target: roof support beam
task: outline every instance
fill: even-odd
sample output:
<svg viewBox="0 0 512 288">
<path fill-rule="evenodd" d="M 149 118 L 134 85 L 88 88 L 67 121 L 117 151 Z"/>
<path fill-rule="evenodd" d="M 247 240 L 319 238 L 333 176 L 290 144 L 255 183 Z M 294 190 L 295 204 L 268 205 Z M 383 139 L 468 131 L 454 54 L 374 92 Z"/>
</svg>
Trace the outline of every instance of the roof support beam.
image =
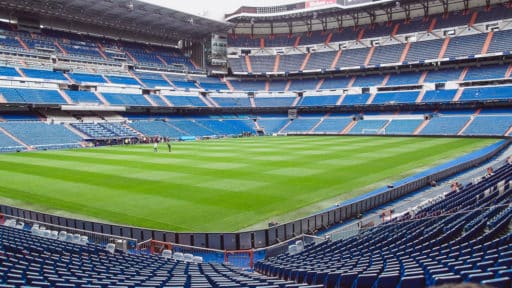
<svg viewBox="0 0 512 288">
<path fill-rule="evenodd" d="M 421 4 L 423 9 L 424 14 L 424 18 L 427 18 L 429 15 L 429 1 L 425 1 L 427 2 L 424 2 Z"/>
<path fill-rule="evenodd" d="M 325 32 L 327 31 L 327 26 L 328 22 L 327 18 L 322 18 L 320 19 L 321 21 L 322 27 L 322 31 Z"/>
<path fill-rule="evenodd" d="M 359 25 L 359 14 L 358 12 L 354 12 L 356 13 L 351 14 L 351 16 L 353 20 L 354 24 L 354 28 L 357 29 Z"/>
<path fill-rule="evenodd" d="M 368 14 L 370 21 L 371 26 L 373 27 L 375 23 L 376 19 L 376 13 L 374 11 L 368 10 L 366 11 L 364 11 Z"/>
<path fill-rule="evenodd" d="M 448 0 L 440 0 L 441 4 L 442 2 L 443 8 L 443 14 L 446 15 L 448 14 L 449 5 Z"/>
<path fill-rule="evenodd" d="M 464 9 L 464 13 L 467 13 L 469 10 L 469 0 L 463 0 Z"/>
<path fill-rule="evenodd" d="M 406 17 L 405 18 L 406 22 L 409 22 L 411 19 L 411 9 L 410 4 L 404 4 L 402 7 L 404 11 Z"/>
<path fill-rule="evenodd" d="M 338 31 L 341 31 L 343 28 L 343 15 L 337 15 L 336 18 L 337 25 L 338 29 Z"/>
<path fill-rule="evenodd" d="M 387 19 L 388 22 L 392 22 L 393 20 L 393 12 L 392 8 L 386 8 L 385 11 Z"/>
</svg>

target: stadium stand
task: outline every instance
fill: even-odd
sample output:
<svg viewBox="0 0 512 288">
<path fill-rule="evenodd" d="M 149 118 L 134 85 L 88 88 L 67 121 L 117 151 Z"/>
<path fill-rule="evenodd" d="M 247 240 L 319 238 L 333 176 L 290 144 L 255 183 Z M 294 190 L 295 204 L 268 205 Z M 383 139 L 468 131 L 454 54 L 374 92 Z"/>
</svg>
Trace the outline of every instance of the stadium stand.
<svg viewBox="0 0 512 288">
<path fill-rule="evenodd" d="M 65 93 L 72 99 L 73 103 L 91 103 L 102 104 L 102 103 L 97 97 L 95 94 L 89 91 L 78 91 L 66 90 Z"/>
<path fill-rule="evenodd" d="M 412 119 L 394 119 L 389 122 L 389 123 L 385 128 L 385 132 L 386 134 L 397 135 L 412 135 L 414 132 L 420 125 L 423 121 L 424 120 Z"/>
<path fill-rule="evenodd" d="M 57 90 L 36 89 L 14 88 L 4 88 L 0 87 L 0 94 L 4 97 L 7 102 L 12 103 L 41 103 L 52 104 L 50 103 L 64 104 L 66 103 Z"/>
<path fill-rule="evenodd" d="M 512 165 L 505 165 L 490 177 L 476 184 L 471 184 L 448 193 L 440 200 L 395 218 L 388 223 L 365 229 L 359 235 L 336 241 L 327 241 L 320 244 L 307 247 L 301 252 L 295 254 L 287 253 L 267 259 L 256 264 L 256 270 L 264 275 L 294 281 L 298 283 L 319 284 L 325 287 L 401 287 L 423 287 L 448 283 L 497 281 L 502 288 L 510 284 L 510 245 L 512 235 L 507 228 L 512 216 L 510 205 L 510 186 L 503 194 L 496 189 L 499 182 L 510 177 Z M 487 188 L 494 192 L 486 194 Z M 345 261 L 339 259 L 351 259 Z"/>
<path fill-rule="evenodd" d="M 0 123 L 0 127 L 6 130 L 10 133 L 15 136 L 26 144 L 34 147 L 38 149 L 48 149 L 71 148 L 80 147 L 81 138 L 61 125 L 52 125 L 39 122 L 28 122 L 14 121 L 12 122 L 8 122 Z"/>
<path fill-rule="evenodd" d="M 260 127 L 264 130 L 265 134 L 270 135 L 277 133 L 289 122 L 288 118 L 284 115 L 260 115 L 257 121 Z"/>
<path fill-rule="evenodd" d="M 469 116 L 449 115 L 444 115 L 439 117 L 435 117 L 430 120 L 428 124 L 420 133 L 422 135 L 456 135 L 464 126 L 468 122 L 470 118 Z"/>
<path fill-rule="evenodd" d="M 212 96 L 212 100 L 213 100 L 219 105 L 222 107 L 249 107 L 252 105 L 251 104 L 248 97 L 243 95 L 241 96 L 230 96 L 232 97 L 224 96 Z"/>
<path fill-rule="evenodd" d="M 254 96 L 254 101 L 257 107 L 290 107 L 295 99 L 297 97 L 293 96 L 277 96 L 261 94 L 257 94 L 255 98 Z"/>
<path fill-rule="evenodd" d="M 437 136 L 512 136 L 512 111 L 509 107 L 512 90 L 510 86 L 512 34 L 510 27 L 510 7 L 497 5 L 409 19 L 390 20 L 386 23 L 359 24 L 353 14 L 354 26 L 300 33 L 257 35 L 228 34 L 228 48 L 240 48 L 227 56 L 228 67 L 221 77 L 210 77 L 183 51 L 173 46 L 160 45 L 47 29 L 27 33 L 7 23 L 0 23 L 0 152 L 8 152 L 82 147 L 83 141 L 100 139 L 166 137 L 171 139 L 266 134 L 430 135 Z M 511 287 L 512 235 L 509 228 L 512 212 L 510 201 L 512 166 L 507 165 L 485 178 L 432 200 L 429 205 L 412 210 L 376 227 L 364 227 L 357 236 L 305 246 L 304 251 L 270 257 L 256 264 L 256 273 L 242 271 L 227 265 L 199 263 L 146 255 L 131 255 L 116 251 L 112 254 L 93 244 L 81 245 L 33 235 L 25 230 L 0 225 L 0 287 L 309 287 L 422 287 L 446 283 L 472 282 Z M 61 111 L 70 106 L 79 112 Z M 298 118 L 285 114 L 298 111 Z"/>
<path fill-rule="evenodd" d="M 175 106 L 185 106 L 183 107 L 190 106 L 200 107 L 203 106 L 207 106 L 200 98 L 199 100 L 199 96 L 185 96 L 163 95 Z"/>
<path fill-rule="evenodd" d="M 144 106 L 150 106 L 151 104 L 140 94 L 118 93 L 102 93 L 103 97 L 112 105 L 123 105 Z"/>
<path fill-rule="evenodd" d="M 105 123 L 85 123 L 72 123 L 71 125 L 92 138 L 92 139 L 113 138 L 131 138 L 139 136 L 131 130 L 119 123 L 103 122 Z"/>
<path fill-rule="evenodd" d="M 349 134 L 380 134 L 380 130 L 386 125 L 388 121 L 384 120 L 378 120 L 374 119 L 376 120 L 361 120 L 357 121 L 356 125 L 349 131 Z"/>
<path fill-rule="evenodd" d="M 320 120 L 319 118 L 313 117 L 303 117 L 295 119 L 282 131 L 287 133 L 294 132 L 305 132 L 309 131 L 314 128 L 315 124 L 317 124 Z"/>
<path fill-rule="evenodd" d="M 352 118 L 346 117 L 328 117 L 330 118 L 323 119 L 321 123 L 315 128 L 314 132 L 317 133 L 340 133 L 351 121 L 352 123 Z"/>
<path fill-rule="evenodd" d="M 163 258 L 158 256 L 126 254 L 115 249 L 112 253 L 102 247 L 92 244 L 82 245 L 75 243 L 32 235 L 30 231 L 0 225 L 0 238 L 2 257 L 2 287 L 24 286 L 29 285 L 35 287 L 111 287 L 115 286 L 138 287 L 216 287 L 229 285 L 235 287 L 251 284 L 268 285 L 276 283 L 292 284 L 291 281 L 282 281 L 240 270 L 221 264 L 212 264 Z"/>
<path fill-rule="evenodd" d="M 337 95 L 329 95 L 315 96 L 311 95 L 313 96 L 304 96 L 300 102 L 297 106 L 318 106 L 335 105 L 341 96 Z"/>
</svg>

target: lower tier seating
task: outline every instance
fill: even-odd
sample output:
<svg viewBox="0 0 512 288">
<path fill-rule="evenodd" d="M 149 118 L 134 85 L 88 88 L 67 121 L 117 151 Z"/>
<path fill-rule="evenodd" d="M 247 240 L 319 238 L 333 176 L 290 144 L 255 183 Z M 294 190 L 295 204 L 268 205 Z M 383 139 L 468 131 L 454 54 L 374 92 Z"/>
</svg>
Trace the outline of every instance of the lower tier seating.
<svg viewBox="0 0 512 288">
<path fill-rule="evenodd" d="M 422 208 L 412 209 L 408 212 L 376 227 L 361 229 L 357 235 L 336 241 L 326 241 L 316 245 L 308 246 L 300 253 L 285 253 L 256 263 L 256 270 L 264 275 L 298 283 L 323 285 L 325 287 L 423 287 L 448 283 L 473 282 L 499 287 L 510 287 L 512 274 L 512 232 L 509 226 L 512 219 L 512 188 L 509 182 L 512 172 L 512 165 L 506 164 L 492 175 L 478 183 L 465 186 L 447 193 L 443 197 Z"/>
</svg>

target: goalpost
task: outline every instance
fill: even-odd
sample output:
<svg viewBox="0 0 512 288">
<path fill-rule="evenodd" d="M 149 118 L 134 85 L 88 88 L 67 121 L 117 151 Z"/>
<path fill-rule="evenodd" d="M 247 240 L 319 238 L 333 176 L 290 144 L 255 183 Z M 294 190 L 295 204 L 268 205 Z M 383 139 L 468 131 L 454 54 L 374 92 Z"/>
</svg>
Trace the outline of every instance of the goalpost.
<svg viewBox="0 0 512 288">
<path fill-rule="evenodd" d="M 386 133 L 386 129 L 384 128 L 377 129 L 363 128 L 362 130 L 362 134 L 380 135 L 385 135 Z"/>
</svg>

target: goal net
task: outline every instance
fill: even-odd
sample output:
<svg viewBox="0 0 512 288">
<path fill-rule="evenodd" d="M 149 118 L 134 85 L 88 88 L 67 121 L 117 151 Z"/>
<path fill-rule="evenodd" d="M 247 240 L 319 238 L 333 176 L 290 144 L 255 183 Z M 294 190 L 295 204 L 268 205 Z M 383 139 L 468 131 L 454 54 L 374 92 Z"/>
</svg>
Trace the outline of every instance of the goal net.
<svg viewBox="0 0 512 288">
<path fill-rule="evenodd" d="M 362 134 L 379 135 L 384 135 L 386 134 L 386 130 L 385 128 L 377 129 L 373 129 L 366 128 L 362 129 Z"/>
</svg>

